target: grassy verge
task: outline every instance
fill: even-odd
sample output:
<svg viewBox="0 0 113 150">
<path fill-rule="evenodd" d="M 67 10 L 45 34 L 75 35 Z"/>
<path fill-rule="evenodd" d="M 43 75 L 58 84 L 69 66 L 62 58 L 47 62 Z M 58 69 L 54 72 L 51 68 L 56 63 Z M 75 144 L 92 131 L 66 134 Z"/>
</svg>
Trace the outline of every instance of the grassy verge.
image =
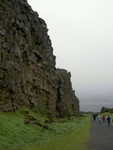
<svg viewBox="0 0 113 150">
<path fill-rule="evenodd" d="M 55 137 L 51 140 L 49 141 L 45 144 L 35 147 L 33 150 L 86 150 L 88 147 L 89 135 L 90 123 L 90 119 L 88 118 L 84 120 L 84 122 L 79 121 L 81 122 L 78 123 L 78 127 L 76 121 L 75 122 L 75 128 L 74 128 L 69 132 L 65 133 L 59 137 Z M 31 150 L 30 148 L 29 150 Z"/>
<path fill-rule="evenodd" d="M 113 120 L 113 113 L 107 112 L 103 113 L 100 113 L 99 116 L 105 115 L 106 116 L 110 116 Z"/>
<path fill-rule="evenodd" d="M 50 123 L 46 124 L 45 122 L 47 119 L 47 117 L 40 114 L 34 112 L 30 110 L 26 109 L 25 110 L 21 109 L 14 113 L 0 113 L 0 149 L 3 150 L 54 150 L 83 150 L 87 149 L 87 144 L 89 136 L 90 121 L 90 117 L 84 117 L 76 118 L 74 117 L 70 119 L 58 119 L 53 122 L 55 123 Z M 24 120 L 32 119 L 30 118 L 34 119 L 35 117 L 35 122 L 39 123 L 37 124 L 24 124 Z M 49 128 L 44 128 L 42 127 L 46 126 Z"/>
</svg>

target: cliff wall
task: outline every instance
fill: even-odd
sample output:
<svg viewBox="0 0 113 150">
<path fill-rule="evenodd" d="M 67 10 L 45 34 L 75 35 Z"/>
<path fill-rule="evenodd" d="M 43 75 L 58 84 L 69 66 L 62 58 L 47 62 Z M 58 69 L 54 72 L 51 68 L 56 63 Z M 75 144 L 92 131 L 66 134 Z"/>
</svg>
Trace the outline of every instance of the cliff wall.
<svg viewBox="0 0 113 150">
<path fill-rule="evenodd" d="M 57 69 L 56 72 L 57 88 L 57 104 L 56 108 L 58 113 L 60 116 L 65 117 L 71 115 L 78 115 L 79 113 L 79 101 L 77 97 L 76 98 L 75 93 L 72 88 L 71 80 L 71 76 L 70 72 L 67 72 L 67 70 L 61 69 Z"/>
<path fill-rule="evenodd" d="M 59 79 L 55 79 L 58 77 L 58 72 L 55 67 L 55 57 L 53 54 L 53 49 L 51 45 L 51 41 L 47 33 L 48 31 L 45 21 L 39 17 L 39 15 L 31 9 L 26 0 L 1 0 L 0 3 L 0 111 L 12 111 L 16 110 L 19 106 L 26 106 L 31 108 L 35 107 L 39 108 L 41 103 L 50 113 L 56 115 L 56 107 L 62 104 L 63 105 L 64 100 L 58 104 L 57 105 L 58 99 L 58 95 L 57 93 L 59 88 L 57 83 Z M 73 113 L 77 114 L 79 110 L 78 109 L 74 110 L 78 104 L 73 100 L 69 100 L 70 105 L 73 105 Z M 69 90 L 74 96 L 72 89 Z M 77 113 L 74 112 L 77 111 Z"/>
</svg>

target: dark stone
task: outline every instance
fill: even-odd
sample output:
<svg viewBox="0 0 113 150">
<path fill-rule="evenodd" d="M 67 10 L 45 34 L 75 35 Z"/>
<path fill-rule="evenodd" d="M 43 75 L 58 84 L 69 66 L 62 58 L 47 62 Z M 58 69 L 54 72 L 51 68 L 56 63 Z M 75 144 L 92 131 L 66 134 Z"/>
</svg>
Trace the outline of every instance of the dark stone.
<svg viewBox="0 0 113 150">
<path fill-rule="evenodd" d="M 18 108 L 22 106 L 26 106 L 30 108 L 36 107 L 40 107 L 39 103 L 48 111 L 49 117 L 54 118 L 57 112 L 60 116 L 64 117 L 68 115 L 65 113 L 72 113 L 72 115 L 77 115 L 79 112 L 79 103 L 72 89 L 70 79 L 71 75 L 66 71 L 56 70 L 55 65 L 55 61 L 56 57 L 53 54 L 53 49 L 51 45 L 51 41 L 49 36 L 47 32 L 48 32 L 47 26 L 44 20 L 40 18 L 38 14 L 32 10 L 26 0 L 10 0 L 12 1 L 4 0 L 0 0 L 0 111 L 14 111 Z"/>
<path fill-rule="evenodd" d="M 48 131 L 49 127 L 45 125 L 44 124 L 43 129 L 47 129 Z"/>
</svg>

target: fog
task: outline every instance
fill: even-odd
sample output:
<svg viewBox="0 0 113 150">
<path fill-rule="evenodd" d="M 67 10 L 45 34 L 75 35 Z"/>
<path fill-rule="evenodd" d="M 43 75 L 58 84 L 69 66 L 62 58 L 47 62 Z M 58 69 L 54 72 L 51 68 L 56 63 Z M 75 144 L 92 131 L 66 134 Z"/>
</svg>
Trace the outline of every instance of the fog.
<svg viewBox="0 0 113 150">
<path fill-rule="evenodd" d="M 29 4 L 32 6 L 33 10 L 37 11 L 40 17 L 46 21 L 49 32 L 50 37 L 54 51 L 54 55 L 56 55 L 56 67 L 65 69 L 71 72 L 72 78 L 71 77 L 73 88 L 75 90 L 76 94 L 80 101 L 80 104 L 90 104 L 113 105 L 113 45 L 113 1 L 111 0 L 51 0 L 46 1 L 44 0 L 28 0 Z"/>
</svg>

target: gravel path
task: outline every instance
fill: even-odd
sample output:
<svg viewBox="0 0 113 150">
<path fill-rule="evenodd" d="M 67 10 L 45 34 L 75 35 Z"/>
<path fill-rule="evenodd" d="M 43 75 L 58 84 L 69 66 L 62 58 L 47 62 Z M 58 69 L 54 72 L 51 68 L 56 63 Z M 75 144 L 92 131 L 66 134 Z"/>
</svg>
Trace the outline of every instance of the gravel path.
<svg viewBox="0 0 113 150">
<path fill-rule="evenodd" d="M 91 138 L 89 146 L 89 150 L 113 150 L 113 125 L 109 126 L 108 127 L 107 122 L 104 122 L 100 124 L 98 120 L 98 118 L 96 121 L 92 120 L 91 123 Z"/>
</svg>

